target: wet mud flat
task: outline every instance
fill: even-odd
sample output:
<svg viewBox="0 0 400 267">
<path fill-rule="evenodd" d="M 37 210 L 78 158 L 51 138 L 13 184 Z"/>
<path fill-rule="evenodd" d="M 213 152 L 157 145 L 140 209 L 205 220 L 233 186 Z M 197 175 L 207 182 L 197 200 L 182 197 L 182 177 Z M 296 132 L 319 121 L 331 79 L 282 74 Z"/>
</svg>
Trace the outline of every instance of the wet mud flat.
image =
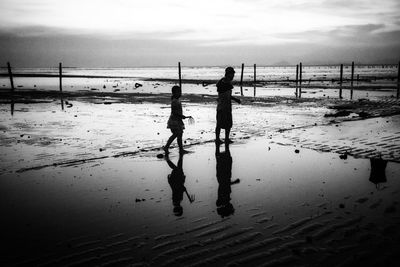
<svg viewBox="0 0 400 267">
<path fill-rule="evenodd" d="M 180 159 L 174 148 L 168 160 L 156 158 L 170 133 L 165 125 L 170 112 L 168 94 L 128 94 L 81 92 L 67 93 L 64 112 L 57 94 L 45 92 L 41 96 L 26 94 L 17 95 L 14 116 L 10 115 L 8 98 L 0 105 L 1 167 L 0 176 L 2 201 L 0 205 L 4 217 L 0 225 L 5 230 L 4 241 L 7 247 L 1 260 L 4 265 L 47 266 L 163 266 L 241 265 L 246 266 L 305 265 L 352 266 L 359 264 L 370 266 L 390 264 L 398 260 L 399 222 L 398 204 L 399 182 L 399 102 L 391 97 L 372 101 L 365 100 L 347 101 L 335 99 L 296 99 L 284 97 L 258 98 L 243 98 L 243 104 L 233 106 L 234 122 L 232 137 L 235 141 L 228 153 L 223 145 L 219 151 L 213 145 L 215 121 L 215 95 L 186 94 L 182 98 L 184 113 L 195 116 L 196 124 L 186 126 L 184 137 L 186 147 L 193 152 Z"/>
<path fill-rule="evenodd" d="M 11 98 L 10 94 L 2 92 L 3 99 L 0 105 L 0 134 L 1 158 L 0 173 L 26 170 L 48 166 L 68 164 L 78 161 L 82 162 L 103 158 L 124 156 L 161 148 L 168 138 L 170 133 L 166 127 L 166 122 L 170 113 L 170 95 L 161 93 L 138 93 L 66 92 L 62 100 L 65 106 L 63 111 L 59 92 L 27 91 L 17 93 Z M 292 142 L 284 141 L 278 143 L 295 145 L 309 143 L 307 138 L 299 139 L 300 134 L 317 133 L 320 126 L 335 126 L 346 120 L 352 126 L 354 121 L 391 116 L 400 113 L 399 101 L 392 98 L 383 98 L 379 100 L 360 100 L 348 101 L 336 99 L 316 98 L 295 99 L 291 97 L 274 96 L 262 98 L 242 97 L 242 105 L 233 105 L 234 121 L 233 138 L 240 140 L 256 136 L 268 136 L 277 140 L 281 140 L 277 133 L 294 134 L 286 137 Z M 196 125 L 188 125 L 185 134 L 185 145 L 192 145 L 212 142 L 214 138 L 216 96 L 204 94 L 183 94 L 182 101 L 185 114 L 192 115 L 196 121 Z M 389 160 L 400 160 L 395 145 L 385 151 L 393 154 Z M 387 136 L 390 142 L 396 142 L 399 133 L 394 133 L 394 136 Z M 10 100 L 14 100 L 14 114 L 10 114 Z M 324 140 L 317 138 L 316 144 L 308 147 L 315 148 Z M 350 147 L 345 147 L 342 151 L 351 154 Z M 385 140 L 381 140 L 380 147 L 387 145 Z M 363 140 L 367 144 L 375 141 Z M 380 149 L 372 149 L 372 154 Z M 353 138 L 353 136 L 342 137 Z M 355 141 L 350 145 L 354 146 Z"/>
<path fill-rule="evenodd" d="M 158 151 L 148 151 L 132 156 L 94 160 L 90 162 L 48 167 L 19 173 L 5 173 L 1 175 L 1 210 L 4 215 L 0 223 L 4 233 L 2 239 L 6 245 L 1 262 L 7 266 L 202 266 L 206 265 L 231 266 L 321 265 L 334 266 L 375 266 L 382 265 L 391 266 L 398 261 L 399 225 L 400 163 L 366 159 L 340 158 L 338 154 L 275 144 L 265 136 L 238 141 L 227 148 L 209 143 L 189 148 L 193 152 L 181 157 L 173 150 L 168 160 L 155 158 Z"/>
</svg>

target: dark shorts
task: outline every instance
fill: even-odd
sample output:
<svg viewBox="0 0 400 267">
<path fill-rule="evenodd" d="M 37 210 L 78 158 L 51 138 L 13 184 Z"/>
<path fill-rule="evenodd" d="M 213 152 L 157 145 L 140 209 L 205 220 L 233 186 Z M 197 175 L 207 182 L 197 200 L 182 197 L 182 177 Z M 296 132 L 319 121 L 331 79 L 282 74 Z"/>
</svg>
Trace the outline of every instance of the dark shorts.
<svg viewBox="0 0 400 267">
<path fill-rule="evenodd" d="M 224 129 L 228 129 L 232 128 L 232 123 L 233 125 L 232 118 L 232 113 L 231 111 L 217 110 L 217 117 L 216 115 L 217 123 L 217 127 Z"/>
<path fill-rule="evenodd" d="M 170 129 L 173 134 L 178 134 L 176 135 L 183 134 L 183 129 L 175 128 L 174 129 Z"/>
</svg>

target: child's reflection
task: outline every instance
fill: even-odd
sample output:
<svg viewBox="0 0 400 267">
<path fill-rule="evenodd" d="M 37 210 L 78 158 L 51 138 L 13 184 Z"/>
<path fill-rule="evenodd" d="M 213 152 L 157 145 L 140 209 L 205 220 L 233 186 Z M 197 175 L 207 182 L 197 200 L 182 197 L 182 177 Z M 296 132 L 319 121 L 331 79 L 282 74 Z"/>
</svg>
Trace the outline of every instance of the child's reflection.
<svg viewBox="0 0 400 267">
<path fill-rule="evenodd" d="M 172 170 L 171 174 L 168 175 L 168 182 L 172 190 L 172 200 L 174 208 L 173 209 L 173 213 L 177 216 L 181 216 L 183 213 L 183 209 L 181 205 L 183 198 L 183 194 L 186 193 L 188 197 L 190 202 L 194 202 L 194 196 L 189 196 L 189 195 L 184 185 L 185 181 L 185 176 L 183 170 L 183 154 L 180 154 L 177 166 L 170 160 L 168 156 L 164 157 Z"/>
<path fill-rule="evenodd" d="M 220 152 L 220 148 L 219 145 L 216 145 L 216 166 L 217 180 L 219 184 L 218 191 L 218 198 L 216 202 L 217 209 L 217 213 L 222 217 L 231 216 L 234 212 L 234 206 L 230 203 L 231 185 L 240 182 L 238 178 L 234 181 L 231 181 L 232 171 L 232 159 L 229 148 L 229 144 L 226 144 L 224 152 Z"/>
</svg>

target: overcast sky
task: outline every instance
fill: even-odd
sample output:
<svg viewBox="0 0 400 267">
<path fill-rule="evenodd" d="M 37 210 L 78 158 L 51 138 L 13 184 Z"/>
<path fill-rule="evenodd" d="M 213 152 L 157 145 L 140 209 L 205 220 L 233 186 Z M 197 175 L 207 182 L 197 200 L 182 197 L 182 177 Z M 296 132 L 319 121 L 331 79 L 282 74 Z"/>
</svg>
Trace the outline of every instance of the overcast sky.
<svg viewBox="0 0 400 267">
<path fill-rule="evenodd" d="M 364 63 L 394 63 L 400 60 L 400 0 L 208 0 L 70 0 L 66 1 L 46 0 L 0 0 L 0 62 L 12 61 L 14 65 L 32 67 L 57 65 L 60 60 L 67 66 L 99 67 L 159 66 L 174 65 L 180 60 L 184 65 L 237 65 L 241 63 L 267 65 L 286 62 L 292 64 L 302 61 L 306 63 L 324 63 L 331 64 L 354 61 Z"/>
</svg>

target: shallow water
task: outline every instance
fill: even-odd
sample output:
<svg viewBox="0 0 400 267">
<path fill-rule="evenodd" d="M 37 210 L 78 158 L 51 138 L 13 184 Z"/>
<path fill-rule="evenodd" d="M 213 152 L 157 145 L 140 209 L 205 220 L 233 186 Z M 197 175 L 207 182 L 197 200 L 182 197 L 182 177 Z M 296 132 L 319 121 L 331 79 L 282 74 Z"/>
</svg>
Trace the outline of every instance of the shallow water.
<svg viewBox="0 0 400 267">
<path fill-rule="evenodd" d="M 72 106 L 62 111 L 58 101 L 38 104 L 16 104 L 13 117 L 9 112 L 9 105 L 0 105 L 1 120 L 0 143 L 2 147 L 1 154 L 0 173 L 33 167 L 76 160 L 82 160 L 104 156 L 109 157 L 123 153 L 131 153 L 146 149 L 159 148 L 165 144 L 171 133 L 166 127 L 166 123 L 170 114 L 170 106 L 166 104 L 155 104 L 151 103 L 135 104 L 116 103 L 109 105 L 104 105 L 103 100 L 99 100 L 99 104 L 71 100 L 67 99 Z M 263 106 L 237 105 L 233 106 L 234 126 L 232 133 L 236 139 L 269 134 L 281 128 L 289 128 L 293 125 L 299 126 L 319 124 L 329 121 L 329 117 L 324 119 L 323 114 L 328 112 L 328 108 L 310 105 L 298 106 L 276 105 Z M 215 103 L 207 104 L 197 104 L 186 102 L 183 96 L 184 115 L 193 115 L 196 122 L 193 126 L 186 123 L 184 138 L 186 144 L 207 142 L 215 138 Z"/>
<path fill-rule="evenodd" d="M 104 76 L 119 76 L 137 78 L 147 78 L 178 79 L 178 66 L 173 67 L 113 68 L 73 68 L 63 67 L 63 73 L 69 75 Z M 296 71 L 296 66 L 263 66 L 257 65 L 257 80 L 278 80 L 295 79 Z M 225 67 L 188 67 L 182 64 L 182 78 L 200 80 L 219 79 L 224 72 Z M 317 78 L 329 80 L 333 78 L 338 79 L 340 72 L 340 66 L 329 65 L 311 66 L 303 65 L 303 79 L 305 80 Z M 397 65 L 355 65 L 355 79 L 359 75 L 362 77 L 374 77 L 391 76 L 395 77 L 397 73 Z M 57 66 L 56 68 L 13 68 L 13 73 L 33 73 L 58 75 L 59 70 Z M 245 80 L 253 80 L 254 70 L 253 64 L 249 65 L 245 65 L 243 76 Z M 345 65 L 343 69 L 344 78 L 350 78 L 351 74 L 351 66 Z M 241 66 L 233 66 L 236 71 L 236 76 L 240 78 Z M 7 68 L 0 68 L 0 73 L 7 73 Z"/>
<path fill-rule="evenodd" d="M 190 148 L 194 152 L 183 156 L 184 186 L 190 195 L 195 195 L 193 204 L 184 193 L 180 204 L 183 210 L 181 217 L 173 215 L 172 188 L 168 181 L 168 176 L 172 170 L 165 160 L 156 158 L 157 151 L 143 153 L 134 157 L 111 158 L 61 167 L 52 167 L 15 174 L 0 175 L 2 200 L 0 206 L 4 216 L 0 224 L 2 229 L 7 229 L 2 240 L 8 246 L 4 254 L 8 256 L 7 260 L 23 260 L 36 258 L 39 263 L 62 261 L 63 265 L 90 259 L 91 250 L 96 250 L 97 259 L 106 264 L 122 257 L 119 253 L 104 259 L 98 255 L 122 252 L 128 263 L 145 262 L 160 263 L 193 253 L 201 249 L 191 244 L 200 242 L 202 249 L 210 249 L 201 257 L 190 257 L 182 262 L 189 263 L 202 262 L 215 255 L 213 249 L 224 252 L 232 251 L 228 247 L 243 248 L 255 246 L 265 238 L 290 235 L 296 237 L 300 230 L 325 242 L 332 242 L 344 233 L 330 230 L 329 226 L 363 227 L 372 223 L 379 229 L 399 222 L 396 206 L 400 188 L 398 177 L 400 165 L 389 162 L 384 170 L 377 173 L 386 176 L 386 181 L 377 186 L 371 182 L 371 161 L 366 159 L 340 159 L 337 154 L 317 152 L 305 149 L 295 152 L 295 148 L 276 145 L 263 138 L 230 145 L 231 166 L 228 154 L 222 146 L 217 158 L 215 145 L 207 144 Z M 239 260 L 260 250 L 255 249 L 241 255 L 237 254 L 222 256 L 215 261 L 222 263 Z M 217 198 L 226 198 L 227 193 L 228 201 L 221 210 L 216 207 Z M 173 149 L 170 159 L 175 166 L 180 158 Z M 316 247 L 336 248 L 336 244 L 329 246 L 316 243 Z M 241 181 L 229 186 L 223 180 Z M 232 234 L 233 242 L 229 237 L 223 238 L 223 234 Z M 346 239 L 345 244 L 354 244 L 354 240 Z M 178 249 L 179 253 L 167 252 L 174 248 Z M 96 260 L 92 258 L 88 265 L 96 264 Z M 394 212 L 384 212 L 394 206 Z M 313 229 L 326 230 L 323 234 Z M 255 256 L 254 261 L 260 263 L 260 259 Z"/>
</svg>

